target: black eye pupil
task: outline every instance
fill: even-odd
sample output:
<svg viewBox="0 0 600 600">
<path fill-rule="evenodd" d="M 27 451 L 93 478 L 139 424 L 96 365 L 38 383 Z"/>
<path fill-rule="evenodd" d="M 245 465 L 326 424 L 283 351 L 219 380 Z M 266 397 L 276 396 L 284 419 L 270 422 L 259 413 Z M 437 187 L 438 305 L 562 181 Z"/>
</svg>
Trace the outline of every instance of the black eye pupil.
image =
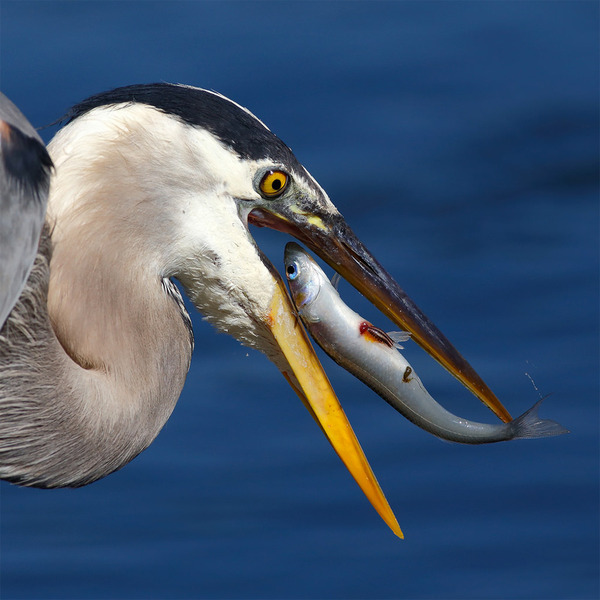
<svg viewBox="0 0 600 600">
<path fill-rule="evenodd" d="M 291 265 L 287 267 L 287 272 L 289 275 L 293 275 L 295 271 L 295 266 L 293 265 Z"/>
<path fill-rule="evenodd" d="M 278 191 L 280 188 L 281 190 L 282 183 L 280 179 L 275 179 L 272 183 L 272 188 L 276 191 Z"/>
</svg>

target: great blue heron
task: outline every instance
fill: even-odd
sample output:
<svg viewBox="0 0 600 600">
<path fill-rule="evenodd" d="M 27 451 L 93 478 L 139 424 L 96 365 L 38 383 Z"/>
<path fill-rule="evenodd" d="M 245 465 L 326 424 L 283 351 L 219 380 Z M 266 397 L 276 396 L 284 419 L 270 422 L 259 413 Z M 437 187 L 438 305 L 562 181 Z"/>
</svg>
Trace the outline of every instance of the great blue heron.
<svg viewBox="0 0 600 600">
<path fill-rule="evenodd" d="M 506 422 L 511 417 L 478 375 L 358 240 L 330 199 L 283 142 L 246 109 L 216 93 L 188 86 L 161 84 L 127 86 L 97 95 L 75 106 L 48 147 L 53 163 L 48 208 L 33 269 L 19 298 L 21 284 L 32 263 L 32 222 L 42 226 L 42 208 L 51 164 L 31 126 L 4 99 L 0 105 L 2 148 L 2 211 L 1 268 L 15 266 L 10 285 L 1 284 L 0 307 L 10 312 L 0 336 L 0 477 L 18 484 L 42 487 L 81 486 L 98 479 L 123 466 L 153 441 L 172 411 L 182 389 L 192 355 L 193 337 L 189 318 L 173 278 L 180 282 L 196 307 L 218 329 L 265 353 L 278 367 L 305 404 L 378 512 L 398 535 L 402 534 L 302 327 L 298 323 L 281 277 L 255 244 L 248 225 L 267 226 L 291 234 L 312 249 L 402 328 Z"/>
</svg>

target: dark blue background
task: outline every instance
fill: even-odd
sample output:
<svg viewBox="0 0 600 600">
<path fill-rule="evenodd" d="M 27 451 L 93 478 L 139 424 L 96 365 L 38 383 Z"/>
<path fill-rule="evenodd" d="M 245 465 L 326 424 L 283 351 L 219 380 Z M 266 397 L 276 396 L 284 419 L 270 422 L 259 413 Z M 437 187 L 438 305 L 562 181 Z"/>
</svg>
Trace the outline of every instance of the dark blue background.
<svg viewBox="0 0 600 600">
<path fill-rule="evenodd" d="M 324 357 L 324 364 L 405 533 L 406 541 L 397 540 L 376 515 L 282 377 L 264 357 L 215 332 L 195 314 L 197 346 L 187 385 L 173 416 L 153 446 L 120 472 L 81 490 L 41 491 L 1 485 L 1 595 L 10 598 L 598 598 L 598 50 L 598 2 L 286 2 L 19 2 L 1 2 L 1 87 L 37 126 L 52 122 L 72 104 L 89 95 L 121 84 L 165 80 L 216 89 L 251 109 L 284 139 L 326 190 L 366 244 L 477 369 L 513 414 L 520 414 L 539 397 L 525 373 L 530 373 L 542 394 L 552 393 L 542 412 L 573 430 L 569 436 L 472 448 L 443 443 L 412 426 L 366 388 Z M 413 343 L 405 351 L 433 396 L 459 415 L 493 422 L 494 417 Z M 285 235 L 257 230 L 257 237 L 275 264 L 281 266 Z M 391 326 L 347 285 L 341 285 L 344 298 L 382 327 Z"/>
</svg>

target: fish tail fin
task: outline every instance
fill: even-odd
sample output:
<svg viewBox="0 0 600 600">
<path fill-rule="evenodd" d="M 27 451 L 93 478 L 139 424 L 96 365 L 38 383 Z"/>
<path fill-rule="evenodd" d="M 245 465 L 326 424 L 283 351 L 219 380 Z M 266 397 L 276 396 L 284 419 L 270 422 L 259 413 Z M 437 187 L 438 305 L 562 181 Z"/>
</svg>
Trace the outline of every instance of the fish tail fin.
<svg viewBox="0 0 600 600">
<path fill-rule="evenodd" d="M 514 435 L 512 439 L 519 439 L 549 437 L 571 432 L 555 421 L 547 419 L 543 419 L 539 417 L 539 408 L 542 403 L 548 396 L 544 396 L 536 404 L 520 416 L 512 421 L 510 425 Z"/>
</svg>

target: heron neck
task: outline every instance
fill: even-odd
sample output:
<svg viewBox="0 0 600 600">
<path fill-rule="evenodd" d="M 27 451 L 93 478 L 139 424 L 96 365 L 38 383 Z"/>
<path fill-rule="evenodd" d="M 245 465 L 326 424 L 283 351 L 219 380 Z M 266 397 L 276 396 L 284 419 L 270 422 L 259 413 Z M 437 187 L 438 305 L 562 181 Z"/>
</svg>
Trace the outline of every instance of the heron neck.
<svg viewBox="0 0 600 600">
<path fill-rule="evenodd" d="M 77 127 L 77 121 L 59 132 L 48 147 L 56 168 L 48 204 L 48 220 L 52 230 L 53 255 L 51 261 L 48 306 L 51 321 L 57 336 L 65 351 L 79 366 L 118 381 L 118 389 L 129 396 L 161 395 L 175 386 L 179 395 L 190 358 L 189 332 L 182 318 L 182 309 L 168 291 L 170 237 L 168 223 L 169 214 L 163 203 L 148 201 L 154 187 L 145 174 L 143 159 L 135 160 L 136 153 L 115 151 L 114 136 L 128 141 L 126 125 L 110 127 L 106 123 L 94 134 L 94 125 Z M 148 149 L 140 142 L 139 154 Z M 143 130 L 137 134 L 143 140 Z"/>
<path fill-rule="evenodd" d="M 91 190 L 77 185 L 78 179 L 71 187 L 64 185 L 59 160 L 57 170 L 49 202 L 53 247 L 48 294 L 48 314 L 62 353 L 62 397 L 66 409 L 79 418 L 79 426 L 71 424 L 67 435 L 81 438 L 81 448 L 93 445 L 96 457 L 92 472 L 94 478 L 100 477 L 124 464 L 149 445 L 169 418 L 183 387 L 191 357 L 190 330 L 185 321 L 188 316 L 177 301 L 177 291 L 162 270 L 156 247 L 160 247 L 160 241 L 148 239 L 147 230 L 133 225 L 127 214 L 128 201 L 135 203 L 135 187 L 124 190 L 123 203 L 105 201 L 116 194 L 110 169 L 104 172 L 104 180 L 98 180 Z M 57 194 L 66 209 L 55 211 Z"/>
<path fill-rule="evenodd" d="M 145 262 L 136 254 L 136 242 L 120 228 L 118 222 L 104 234 L 96 223 L 75 227 L 57 222 L 53 234 L 54 251 L 50 265 L 50 279 L 48 297 L 49 316 L 58 340 L 73 364 L 68 374 L 84 399 L 93 390 L 91 401 L 106 408 L 102 418 L 112 422 L 117 421 L 146 430 L 153 439 L 168 418 L 183 387 L 191 356 L 190 334 L 172 283 L 162 277 L 151 261 Z"/>
</svg>

